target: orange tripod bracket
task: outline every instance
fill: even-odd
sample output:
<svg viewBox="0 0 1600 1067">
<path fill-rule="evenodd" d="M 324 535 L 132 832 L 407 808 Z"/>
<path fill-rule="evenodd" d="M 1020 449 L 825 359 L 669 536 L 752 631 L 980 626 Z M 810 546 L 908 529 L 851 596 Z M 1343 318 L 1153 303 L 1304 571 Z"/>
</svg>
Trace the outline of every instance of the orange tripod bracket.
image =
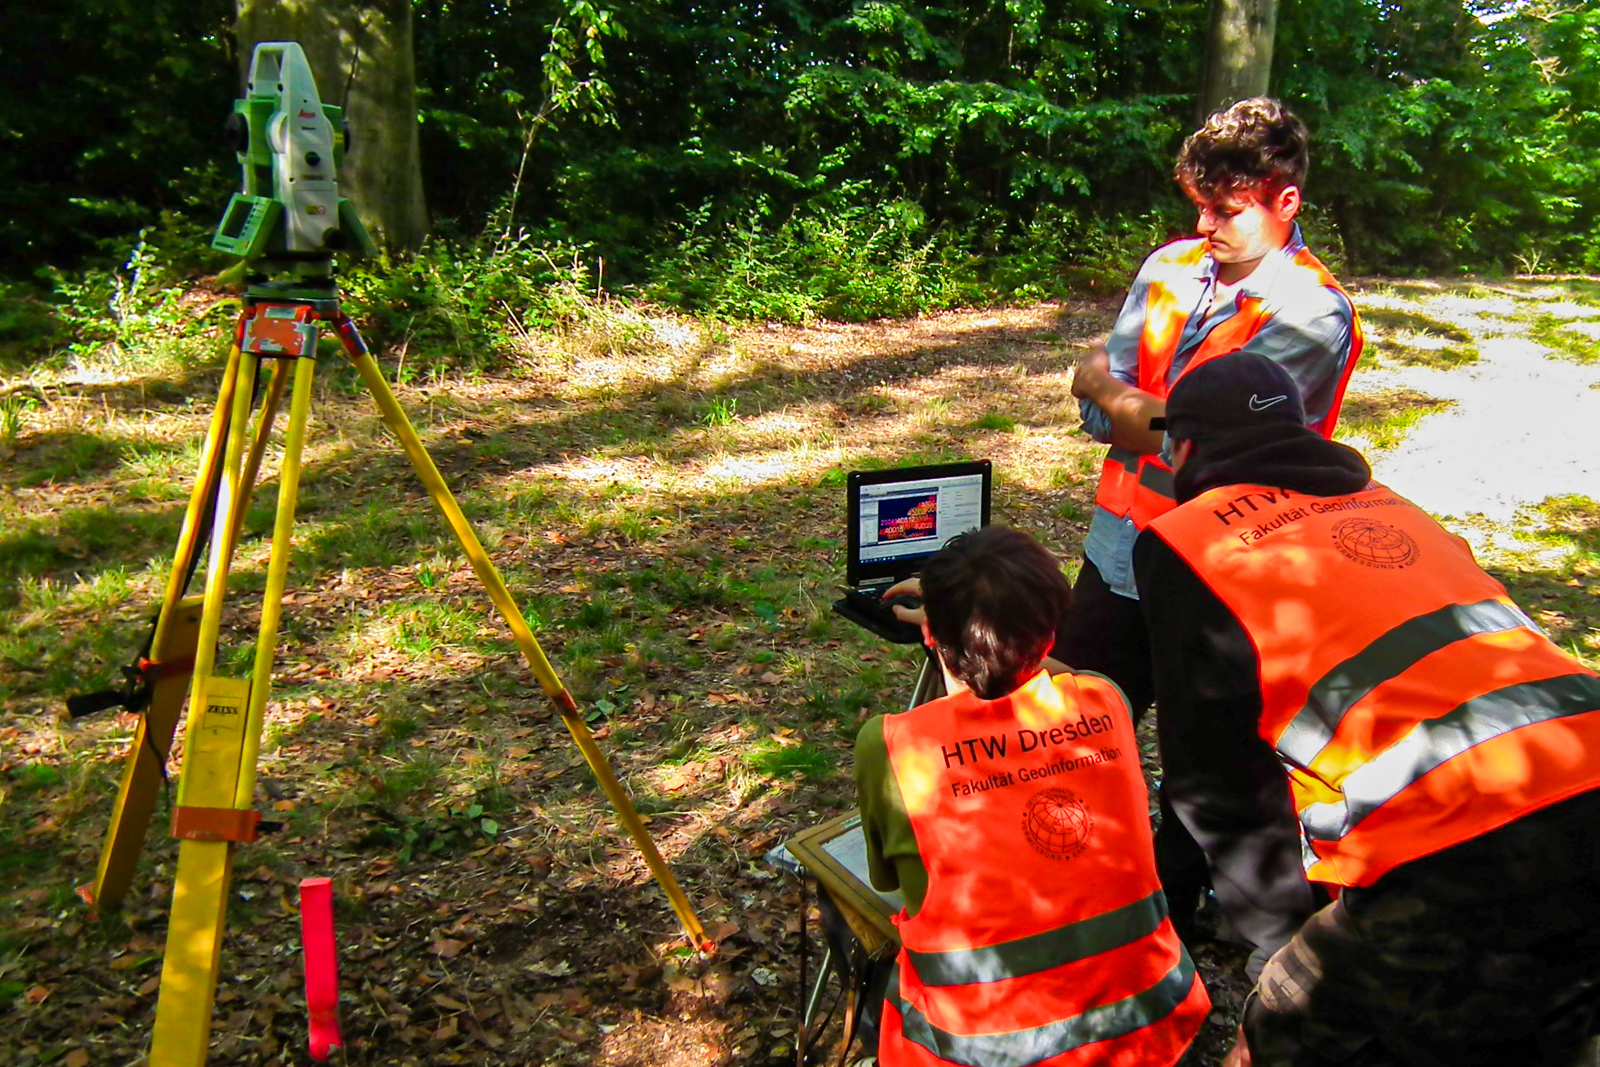
<svg viewBox="0 0 1600 1067">
<path fill-rule="evenodd" d="M 256 840 L 259 834 L 260 812 L 253 809 L 240 810 L 227 808 L 179 806 L 174 809 L 171 827 L 171 836 L 181 840 L 247 842 Z"/>
</svg>

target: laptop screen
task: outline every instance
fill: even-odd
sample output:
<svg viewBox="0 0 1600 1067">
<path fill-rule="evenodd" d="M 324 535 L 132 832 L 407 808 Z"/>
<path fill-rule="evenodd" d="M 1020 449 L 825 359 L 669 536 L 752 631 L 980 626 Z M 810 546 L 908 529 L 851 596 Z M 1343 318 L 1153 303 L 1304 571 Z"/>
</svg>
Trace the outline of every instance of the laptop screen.
<svg viewBox="0 0 1600 1067">
<path fill-rule="evenodd" d="M 848 477 L 847 518 L 849 529 L 847 580 L 851 585 L 888 584 L 916 573 L 921 562 L 957 535 L 988 524 L 990 509 L 991 463 L 981 461 L 852 473 Z"/>
</svg>

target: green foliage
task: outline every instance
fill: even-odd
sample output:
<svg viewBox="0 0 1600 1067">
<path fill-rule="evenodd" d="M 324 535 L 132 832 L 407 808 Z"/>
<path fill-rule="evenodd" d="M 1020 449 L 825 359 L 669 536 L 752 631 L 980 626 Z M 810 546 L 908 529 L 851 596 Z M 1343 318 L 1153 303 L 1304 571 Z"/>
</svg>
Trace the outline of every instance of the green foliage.
<svg viewBox="0 0 1600 1067">
<path fill-rule="evenodd" d="M 155 221 L 162 211 L 190 212 L 215 221 L 236 172 L 216 133 L 237 88 L 230 27 L 235 12 L 232 0 L 76 0 L 69 4 L 8 4 L 0 77 L 0 236 L 8 271 L 75 262 L 106 238 L 117 238 Z"/>
<path fill-rule="evenodd" d="M 52 307 L 33 287 L 0 285 L 0 368 L 12 364 L 25 364 L 54 345 L 59 340 L 59 323 Z"/>
<path fill-rule="evenodd" d="M 709 408 L 702 420 L 706 425 L 715 427 L 732 425 L 737 420 L 737 397 L 719 397 L 713 399 Z"/>
<path fill-rule="evenodd" d="M 7 773 L 16 789 L 27 791 L 37 791 L 57 787 L 64 781 L 61 773 L 54 765 L 43 763 L 27 763 L 13 768 Z"/>
<path fill-rule="evenodd" d="M 196 287 L 193 273 L 202 266 L 220 266 L 223 260 L 206 252 L 207 235 L 195 222 L 171 212 L 126 239 L 101 241 L 97 252 L 82 269 L 71 272 L 50 268 L 40 271 L 49 284 L 49 293 L 30 293 L 17 287 L 11 300 L 0 301 L 0 354 L 9 350 L 10 358 L 48 364 L 70 360 L 95 362 L 105 368 L 127 371 L 170 370 L 221 361 L 236 300 L 216 297 Z"/>
<path fill-rule="evenodd" d="M 27 424 L 31 412 L 38 407 L 38 402 L 34 397 L 19 394 L 0 397 L 0 446 L 11 446 Z"/>
<path fill-rule="evenodd" d="M 1594 320 L 1575 322 L 1569 319 L 1559 319 L 1545 314 L 1535 319 L 1529 330 L 1529 338 L 1547 347 L 1554 355 L 1584 363 L 1600 362 L 1600 343 L 1591 336 L 1576 331 L 1578 327 L 1595 326 Z M 4 432 L 0 431 L 0 441 Z"/>
<path fill-rule="evenodd" d="M 1017 424 L 1016 419 L 1009 415 L 998 412 L 990 412 L 981 416 L 970 424 L 974 429 L 1007 432 L 1013 431 Z"/>
<path fill-rule="evenodd" d="M 662 261 L 645 292 L 652 300 L 730 318 L 801 322 L 816 319 L 863 321 L 955 307 L 1063 295 L 1074 285 L 1124 286 L 1146 254 L 1164 238 L 1167 228 L 1157 212 L 1135 219 L 1092 220 L 1060 209 L 1047 209 L 1017 237 L 1001 242 L 983 234 L 981 226 L 932 228 L 918 205 L 906 200 L 860 204 L 867 192 L 851 188 L 831 208 L 822 203 L 800 207 L 774 226 L 757 212 L 719 232 L 708 223 L 708 208 L 696 213 L 676 250 Z M 975 251 L 989 243 L 987 256 Z"/>
<path fill-rule="evenodd" d="M 1133 8 L 1077 2 L 1058 21 L 1036 2 L 944 7 L 880 2 L 762 3 L 621 5 L 603 22 L 604 10 L 559 1 L 512 6 L 434 1 L 417 5 L 418 69 L 424 96 L 424 154 L 435 213 L 463 220 L 500 217 L 507 177 L 517 174 L 516 222 L 603 255 L 611 278 L 701 306 L 787 321 L 811 317 L 865 318 L 983 298 L 993 289 L 968 278 L 971 257 L 1019 247 L 1037 213 L 1064 197 L 1070 209 L 1103 218 L 1146 210 L 1152 193 L 1165 197 L 1170 153 L 1182 131 L 1204 5 L 1163 0 Z M 595 121 L 545 128 L 528 155 L 535 124 L 523 100 L 559 100 L 556 83 L 595 86 L 581 114 Z M 584 51 L 566 32 L 586 24 Z"/>
<path fill-rule="evenodd" d="M 477 369 L 504 365 L 528 354 L 530 334 L 540 331 L 579 337 L 609 354 L 638 344 L 637 329 L 610 313 L 593 271 L 596 264 L 571 245 L 542 245 L 524 231 L 515 235 L 470 240 L 449 236 L 429 240 L 413 258 L 399 262 L 387 259 L 355 265 L 345 277 L 346 306 L 361 321 L 370 341 L 381 349 L 398 353 L 400 380 L 413 381 L 431 365 L 403 358 L 413 348 L 425 349 L 436 370 L 439 359 L 449 366 Z"/>
<path fill-rule="evenodd" d="M 361 266 L 348 276 L 356 308 L 384 346 L 474 368 L 519 358 L 530 330 L 568 330 L 595 352 L 617 353 L 638 343 L 604 307 L 608 289 L 741 319 L 857 319 L 1122 285 L 1147 250 L 1192 224 L 1168 177 L 1174 151 L 1190 126 L 1208 10 L 1199 0 L 1152 0 L 1130 5 L 1032 0 L 934 5 L 902 0 L 676 0 L 607 4 L 589 0 L 416 0 L 413 9 L 425 185 L 439 234 L 414 260 Z M 1309 122 L 1315 139 L 1306 229 L 1338 269 L 1416 271 L 1487 265 L 1600 270 L 1600 7 L 1551 0 L 1283 1 L 1273 85 Z M 97 346 L 177 365 L 211 356 L 183 338 L 170 281 L 219 265 L 204 250 L 235 167 L 212 131 L 236 89 L 225 4 L 78 0 L 62 11 L 21 8 L 7 36 L 23 59 L 0 74 L 0 125 L 12 148 L 0 162 L 0 240 L 17 251 L 5 269 L 18 278 L 51 264 L 58 313 L 50 317 L 28 290 L 0 291 L 0 359 Z M 402 381 L 426 370 L 423 360 L 399 360 Z"/>
<path fill-rule="evenodd" d="M 1295 0 L 1282 6 L 1275 58 L 1276 84 L 1312 126 L 1316 155 L 1308 196 L 1328 207 L 1342 235 L 1346 254 L 1360 270 L 1432 271 L 1454 266 L 1521 263 L 1593 269 L 1600 265 L 1595 238 L 1600 229 L 1600 11 L 1592 5 L 1571 5 L 1542 0 L 1465 5 L 1455 0 L 1434 0 L 1399 6 L 1377 0 L 1337 0 L 1330 4 Z"/>
<path fill-rule="evenodd" d="M 946 275 L 919 209 L 906 201 L 854 206 L 847 195 L 840 210 L 800 209 L 769 230 L 759 209 L 725 231 L 709 226 L 709 209 L 703 208 L 690 220 L 684 239 L 659 271 L 659 281 L 646 292 L 656 300 L 734 318 L 802 321 L 819 317 L 856 320 L 908 313 L 924 307 L 949 306 L 941 297 Z"/>
<path fill-rule="evenodd" d="M 558 276 L 555 267 L 522 237 L 502 245 L 471 243 L 445 238 L 431 240 L 408 262 L 381 261 L 355 265 L 344 277 L 348 307 L 366 323 L 371 341 L 387 349 L 418 345 L 455 363 L 473 367 L 491 364 L 511 350 L 519 324 Z"/>
<path fill-rule="evenodd" d="M 403 815 L 391 817 L 392 825 L 386 826 L 369 836 L 368 843 L 392 846 L 400 863 L 409 863 L 419 854 L 460 851 L 494 838 L 500 831 L 500 821 L 485 813 L 483 804 L 472 803 L 462 807 L 449 807 L 424 816 Z"/>
</svg>

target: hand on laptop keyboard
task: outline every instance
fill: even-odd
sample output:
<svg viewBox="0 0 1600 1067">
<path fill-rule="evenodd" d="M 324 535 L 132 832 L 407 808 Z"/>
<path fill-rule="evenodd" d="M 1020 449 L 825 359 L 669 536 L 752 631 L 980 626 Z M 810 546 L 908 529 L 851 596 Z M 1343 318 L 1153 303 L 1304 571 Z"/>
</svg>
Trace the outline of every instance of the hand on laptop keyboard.
<svg viewBox="0 0 1600 1067">
<path fill-rule="evenodd" d="M 890 606 L 896 619 L 919 627 L 925 618 L 925 612 L 922 606 L 920 578 L 912 577 L 903 580 L 888 588 L 882 595 L 882 599 L 886 605 Z"/>
</svg>

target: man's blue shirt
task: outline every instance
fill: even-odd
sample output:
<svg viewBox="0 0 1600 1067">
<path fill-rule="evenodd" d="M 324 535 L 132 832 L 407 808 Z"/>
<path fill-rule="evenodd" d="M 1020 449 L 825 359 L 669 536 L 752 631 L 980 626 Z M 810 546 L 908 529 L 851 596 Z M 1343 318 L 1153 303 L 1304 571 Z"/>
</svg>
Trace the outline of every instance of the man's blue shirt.
<svg viewBox="0 0 1600 1067">
<path fill-rule="evenodd" d="M 1190 310 L 1167 376 L 1168 387 L 1183 373 L 1194 353 L 1216 327 L 1238 313 L 1241 297 L 1257 297 L 1272 314 L 1241 349 L 1266 355 L 1285 368 L 1300 387 L 1309 426 L 1325 430 L 1351 346 L 1354 312 L 1348 300 L 1335 290 L 1310 282 L 1308 273 L 1292 269 L 1292 260 L 1305 246 L 1297 223 L 1285 247 L 1267 256 L 1237 287 L 1233 300 L 1208 314 L 1217 292 L 1217 263 L 1208 253 L 1185 275 L 1160 262 L 1160 249 L 1145 261 L 1134 281 L 1106 344 L 1112 377 L 1136 387 L 1139 383 L 1139 352 L 1150 286 L 1157 275 Z M 1131 519 L 1097 508 L 1085 542 L 1085 556 L 1100 572 L 1107 585 L 1119 594 L 1137 600 L 1132 565 L 1133 544 L 1138 532 Z M 1110 417 L 1090 400 L 1079 400 L 1084 429 L 1095 441 L 1111 442 Z"/>
</svg>

